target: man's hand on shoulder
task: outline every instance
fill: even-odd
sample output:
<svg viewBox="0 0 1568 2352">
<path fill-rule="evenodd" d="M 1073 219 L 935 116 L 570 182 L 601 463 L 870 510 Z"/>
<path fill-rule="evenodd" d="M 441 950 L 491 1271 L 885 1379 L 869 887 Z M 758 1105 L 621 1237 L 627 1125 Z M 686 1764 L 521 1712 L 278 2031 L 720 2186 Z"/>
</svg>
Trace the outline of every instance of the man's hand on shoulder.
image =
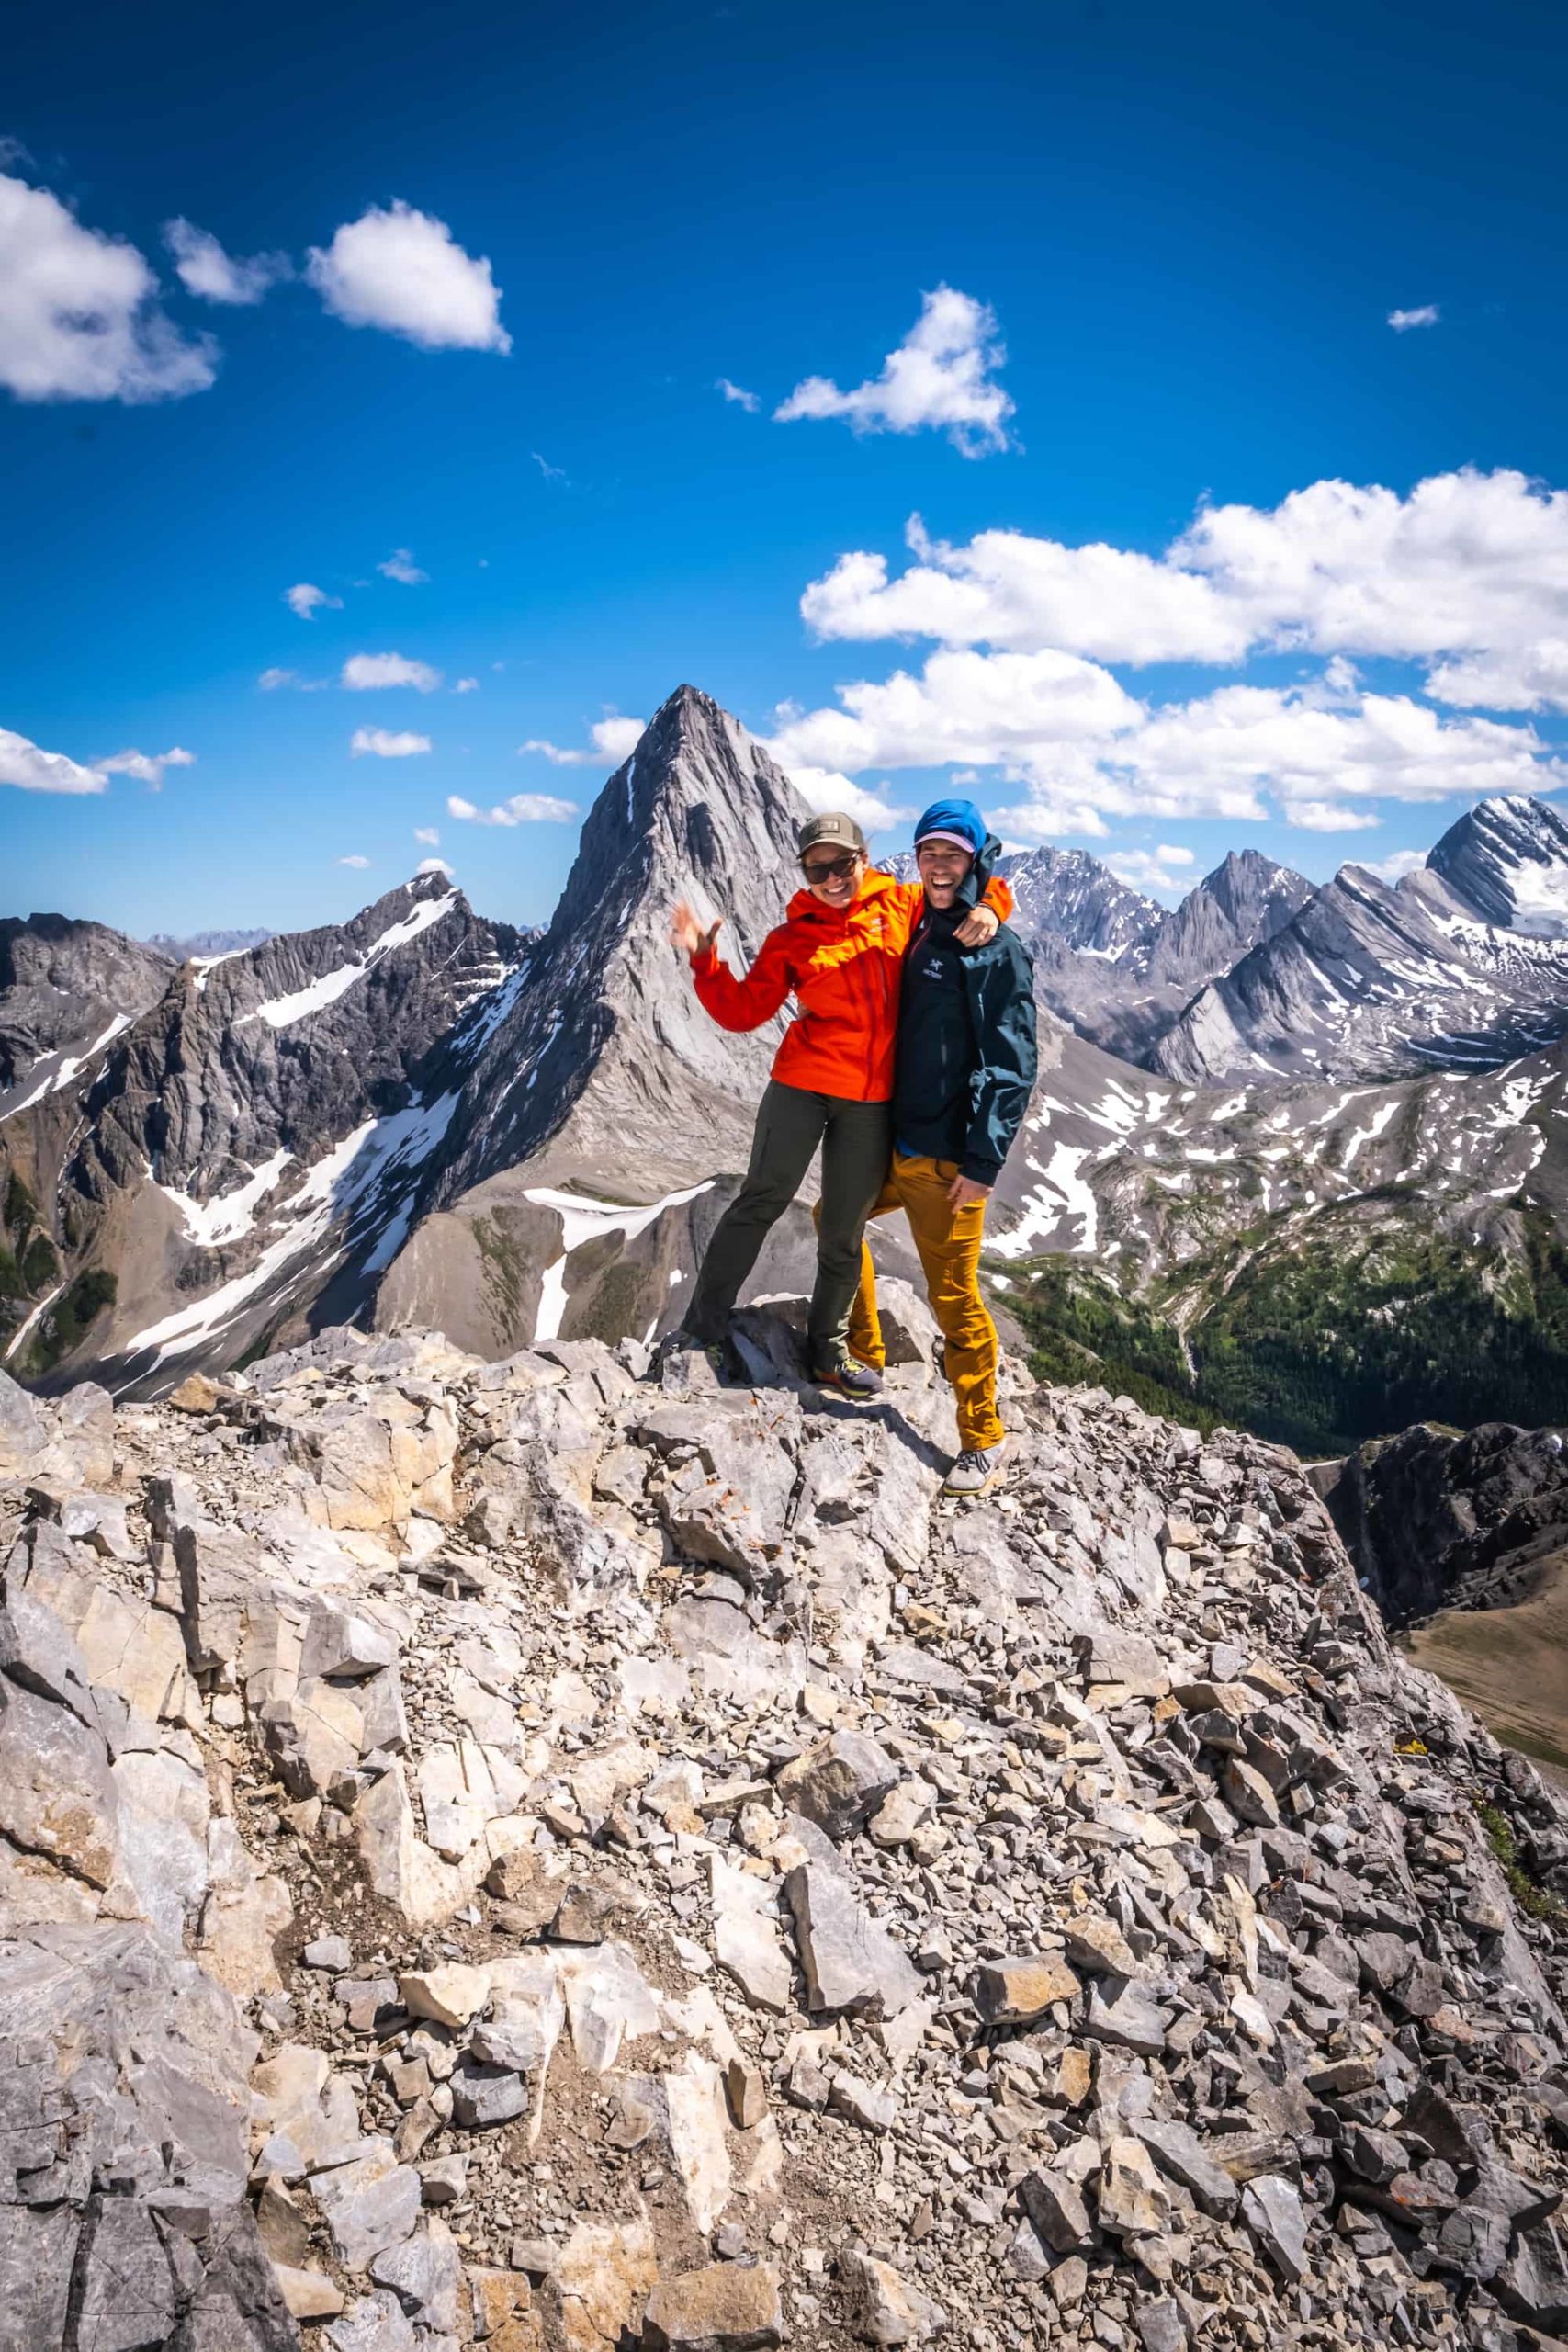
<svg viewBox="0 0 1568 2352">
<path fill-rule="evenodd" d="M 988 1200 L 992 1187 L 961 1174 L 955 1175 L 945 1195 L 955 1211 Z"/>
<path fill-rule="evenodd" d="M 994 938 L 999 927 L 999 918 L 993 909 L 983 902 L 971 909 L 964 922 L 955 928 L 954 937 L 963 946 L 975 946 L 986 944 Z"/>
</svg>

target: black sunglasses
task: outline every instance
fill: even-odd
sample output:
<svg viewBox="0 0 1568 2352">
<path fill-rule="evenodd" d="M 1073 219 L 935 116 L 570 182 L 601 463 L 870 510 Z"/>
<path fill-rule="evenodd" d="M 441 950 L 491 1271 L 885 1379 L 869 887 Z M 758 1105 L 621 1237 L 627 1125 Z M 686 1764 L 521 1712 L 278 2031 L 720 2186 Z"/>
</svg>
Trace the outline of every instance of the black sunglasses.
<svg viewBox="0 0 1568 2352">
<path fill-rule="evenodd" d="M 809 882 L 819 883 L 830 878 L 840 879 L 851 877 L 855 869 L 859 853 L 850 853 L 827 860 L 811 861 L 803 857 L 800 862 L 804 873 Z"/>
</svg>

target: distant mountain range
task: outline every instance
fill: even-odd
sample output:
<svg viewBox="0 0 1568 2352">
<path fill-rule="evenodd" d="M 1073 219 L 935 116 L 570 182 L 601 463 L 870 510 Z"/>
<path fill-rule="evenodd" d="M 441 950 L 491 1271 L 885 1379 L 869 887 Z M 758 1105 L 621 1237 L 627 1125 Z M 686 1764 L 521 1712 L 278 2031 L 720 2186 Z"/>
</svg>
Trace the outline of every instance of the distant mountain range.
<svg viewBox="0 0 1568 2352">
<path fill-rule="evenodd" d="M 196 957 L 209 957 L 235 953 L 262 944 L 275 935 L 269 929 L 258 928 L 244 930 L 212 930 L 180 938 L 164 933 L 152 934 L 147 944 L 178 963 Z"/>
<path fill-rule="evenodd" d="M 141 1393 L 328 1321 L 442 1324 L 465 1346 L 502 1354 L 541 1333 L 652 1331 L 679 1317 L 681 1292 L 739 1168 L 778 1030 L 731 1037 L 703 1016 L 667 936 L 671 905 L 686 894 L 723 917 L 733 960 L 752 956 L 789 890 L 802 800 L 772 759 L 706 695 L 681 687 L 599 794 L 552 923 L 529 934 L 477 914 L 445 876 L 418 876 L 345 923 L 302 933 L 138 944 L 101 926 L 43 914 L 0 924 L 0 1361 L 50 1386 L 88 1372 Z M 1002 1294 L 1024 1315 L 1049 1291 L 1059 1331 L 1100 1329 L 1107 1298 L 1121 1301 L 1106 1360 L 1130 1376 L 1140 1363 L 1200 1404 L 1220 1332 L 1254 1363 L 1247 1314 L 1280 1332 L 1280 1284 L 1308 1279 L 1362 1318 L 1389 1264 L 1405 1264 L 1411 1295 L 1457 1297 L 1472 1276 L 1489 1313 L 1539 1314 L 1567 1224 L 1568 826 L 1541 802 L 1482 802 L 1395 888 L 1352 865 L 1320 888 L 1249 850 L 1228 857 L 1172 910 L 1139 895 L 1085 853 L 1036 848 L 1005 860 L 1036 967 L 1043 1056 L 1038 1092 L 992 1215 Z M 1322 1427 L 1344 1401 L 1327 1372 Z M 1294 1355 L 1280 1378 L 1312 1385 Z"/>
</svg>

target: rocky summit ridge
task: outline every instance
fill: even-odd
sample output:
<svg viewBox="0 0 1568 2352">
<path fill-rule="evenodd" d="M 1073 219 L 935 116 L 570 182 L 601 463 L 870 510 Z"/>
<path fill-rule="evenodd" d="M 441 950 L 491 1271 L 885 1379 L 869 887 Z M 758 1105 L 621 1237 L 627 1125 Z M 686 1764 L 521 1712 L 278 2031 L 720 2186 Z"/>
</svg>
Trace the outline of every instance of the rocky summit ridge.
<svg viewBox="0 0 1568 2352">
<path fill-rule="evenodd" d="M 1003 2347 L 1471 2346 L 1528 2352 L 1568 2331 L 1568 2273 L 1556 2221 L 1568 2168 L 1564 1818 L 1551 1792 L 1388 1646 L 1325 1510 L 1292 1455 L 1228 1430 L 1205 1439 L 1102 1392 L 1010 1388 L 1010 1480 L 976 1506 L 939 1498 L 951 1411 L 921 1303 L 891 1284 L 888 1395 L 863 1414 L 794 1383 L 796 1302 L 742 1313 L 743 1380 L 721 1385 L 705 1357 L 557 1340 L 491 1363 L 431 1333 L 324 1330 L 304 1346 L 142 1404 L 81 1384 L 54 1404 L 0 1383 L 0 2346 L 334 2352 L 656 2352 L 934 2343 Z"/>
</svg>

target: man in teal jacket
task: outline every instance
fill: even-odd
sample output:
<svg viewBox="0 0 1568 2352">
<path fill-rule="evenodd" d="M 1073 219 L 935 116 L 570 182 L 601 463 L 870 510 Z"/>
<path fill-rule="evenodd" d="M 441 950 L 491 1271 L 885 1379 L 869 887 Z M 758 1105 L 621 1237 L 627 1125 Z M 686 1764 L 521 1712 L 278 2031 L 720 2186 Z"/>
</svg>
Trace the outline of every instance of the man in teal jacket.
<svg viewBox="0 0 1568 2352">
<path fill-rule="evenodd" d="M 996 1403 L 998 1337 L 977 1282 L 987 1203 L 1027 1108 L 1036 1071 L 1036 1032 L 1031 966 L 1022 944 L 1005 924 L 982 947 L 964 948 L 954 933 L 985 886 L 1000 846 L 973 802 L 946 799 L 929 808 L 915 829 L 916 859 L 925 893 L 925 910 L 908 947 L 904 970 L 893 1105 L 894 1158 L 887 1181 L 870 1215 L 905 1209 L 924 1272 L 931 1307 L 944 1337 L 947 1374 L 955 1391 L 961 1452 L 945 1482 L 948 1493 L 977 1496 L 996 1482 L 1005 1439 Z M 884 1360 L 872 1260 L 863 1242 L 861 1281 L 847 1335 L 852 1354 L 880 1370 Z"/>
</svg>

